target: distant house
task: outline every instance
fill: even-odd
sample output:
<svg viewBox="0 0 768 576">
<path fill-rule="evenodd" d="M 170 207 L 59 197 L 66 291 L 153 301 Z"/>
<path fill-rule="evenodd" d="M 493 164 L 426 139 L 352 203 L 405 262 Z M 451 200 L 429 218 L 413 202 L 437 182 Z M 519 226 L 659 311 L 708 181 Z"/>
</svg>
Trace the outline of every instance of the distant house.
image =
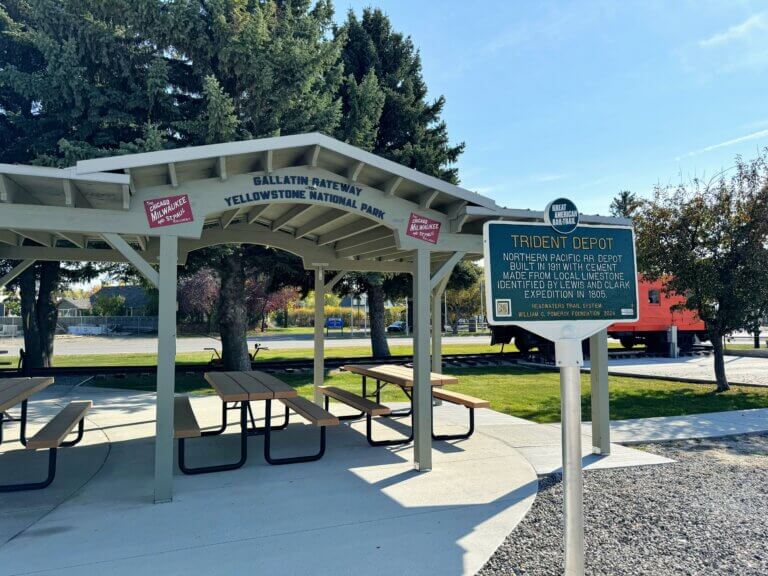
<svg viewBox="0 0 768 576">
<path fill-rule="evenodd" d="M 62 297 L 58 304 L 59 316 L 62 317 L 78 317 L 88 315 L 91 310 L 91 303 L 89 299 L 85 298 Z"/>
<path fill-rule="evenodd" d="M 152 302 L 148 293 L 143 287 L 135 285 L 125 285 L 123 286 L 104 286 L 90 297 L 90 302 L 91 306 L 101 297 L 109 297 L 120 296 L 124 299 L 125 315 L 130 316 L 144 316 L 149 314 Z"/>
</svg>

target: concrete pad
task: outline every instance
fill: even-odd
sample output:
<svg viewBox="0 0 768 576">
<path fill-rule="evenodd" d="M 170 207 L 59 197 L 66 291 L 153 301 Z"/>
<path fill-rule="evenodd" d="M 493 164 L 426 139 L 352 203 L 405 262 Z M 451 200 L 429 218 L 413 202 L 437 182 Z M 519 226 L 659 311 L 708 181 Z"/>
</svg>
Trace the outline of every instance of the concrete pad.
<svg viewBox="0 0 768 576">
<path fill-rule="evenodd" d="M 611 439 L 627 444 L 693 438 L 703 438 L 768 431 L 768 408 L 744 410 L 682 416 L 622 420 L 611 422 Z"/>
<path fill-rule="evenodd" d="M 714 355 L 704 356 L 683 357 L 674 359 L 662 358 L 609 359 L 609 373 L 619 375 L 635 375 L 656 376 L 660 378 L 685 378 L 706 381 L 715 384 L 714 369 Z M 743 384 L 757 386 L 768 386 L 768 357 L 725 356 L 725 363 L 726 374 L 731 384 Z M 584 366 L 590 366 L 588 360 Z"/>
<path fill-rule="evenodd" d="M 369 447 L 358 423 L 329 428 L 327 455 L 319 462 L 285 466 L 268 466 L 262 458 L 262 438 L 250 438 L 248 463 L 241 470 L 196 476 L 175 476 L 175 498 L 171 504 L 152 505 L 153 395 L 76 387 L 67 396 L 94 398 L 93 421 L 103 429 L 86 435 L 86 439 L 110 453 L 100 470 L 86 485 L 64 499 L 54 490 L 0 496 L 0 526 L 20 526 L 34 509 L 45 515 L 0 547 L 0 574 L 231 574 L 249 569 L 268 574 L 472 574 L 478 570 L 530 508 L 538 488 L 535 472 L 517 450 L 502 441 L 479 432 L 466 441 L 435 443 L 434 470 L 428 473 L 413 472 L 411 446 L 389 449 Z M 221 461 L 235 456 L 236 434 L 189 441 L 189 463 Z M 316 445 L 317 428 L 296 422 L 274 436 L 276 453 L 290 453 Z M 216 397 L 194 398 L 194 409 L 203 423 L 214 427 L 220 418 L 220 403 Z M 435 410 L 444 429 L 460 431 L 466 424 L 466 412 Z M 408 430 L 408 419 L 376 422 L 375 435 L 391 438 Z M 81 461 L 74 448 L 60 450 L 61 461 Z M 80 471 L 70 471 L 67 475 L 83 480 Z"/>
</svg>

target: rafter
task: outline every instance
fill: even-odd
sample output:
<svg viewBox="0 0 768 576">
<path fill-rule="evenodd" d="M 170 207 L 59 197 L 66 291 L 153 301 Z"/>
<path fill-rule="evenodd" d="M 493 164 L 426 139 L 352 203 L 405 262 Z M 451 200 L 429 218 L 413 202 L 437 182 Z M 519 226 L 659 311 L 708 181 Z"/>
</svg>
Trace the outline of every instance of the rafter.
<svg viewBox="0 0 768 576">
<path fill-rule="evenodd" d="M 348 212 L 338 211 L 331 211 L 320 215 L 301 226 L 297 228 L 294 234 L 295 238 L 299 239 L 311 234 L 316 230 L 323 226 L 336 221 L 348 215 Z"/>
<path fill-rule="evenodd" d="M 20 230 L 15 229 L 11 231 L 23 237 L 38 243 L 39 244 L 49 247 L 53 245 L 53 238 L 52 234 L 38 231 Z"/>
<path fill-rule="evenodd" d="M 420 207 L 425 209 L 429 209 L 432 203 L 440 193 L 438 190 L 431 190 L 422 197 L 420 203 Z"/>
<path fill-rule="evenodd" d="M 258 218 L 261 214 L 269 208 L 270 204 L 259 205 L 255 206 L 249 210 L 247 217 L 247 221 L 249 225 L 254 223 Z"/>
<path fill-rule="evenodd" d="M 320 152 L 322 148 L 318 145 L 314 145 L 316 146 L 311 147 L 307 153 L 305 161 L 307 165 L 314 168 L 318 166 Z"/>
<path fill-rule="evenodd" d="M 31 194 L 28 190 L 6 175 L 0 173 L 0 202 L 9 203 L 40 204 L 40 201 Z"/>
<path fill-rule="evenodd" d="M 357 162 L 349 167 L 347 174 L 348 179 L 354 182 L 358 180 L 360 174 L 365 165 L 365 162 Z"/>
<path fill-rule="evenodd" d="M 396 243 L 394 238 L 390 238 L 380 242 L 373 242 L 364 244 L 360 246 L 340 250 L 336 249 L 336 255 L 341 258 L 359 256 L 378 252 L 385 249 L 392 249 L 396 247 Z"/>
<path fill-rule="evenodd" d="M 308 204 L 306 205 L 297 205 L 285 212 L 285 213 L 274 220 L 271 225 L 271 230 L 276 231 L 291 224 L 294 220 L 307 211 L 314 207 Z"/>
<path fill-rule="evenodd" d="M 234 221 L 240 212 L 240 208 L 234 208 L 223 213 L 219 220 L 221 227 L 225 229 Z"/>
<path fill-rule="evenodd" d="M 355 235 L 369 230 L 379 225 L 371 220 L 364 218 L 352 223 L 320 236 L 317 243 L 321 246 L 329 244 Z"/>
<path fill-rule="evenodd" d="M 369 231 L 338 242 L 335 246 L 338 253 L 338 251 L 354 247 L 384 239 L 393 237 L 392 232 L 390 229 L 384 226 L 378 226 L 378 227 Z"/>
<path fill-rule="evenodd" d="M 226 156 L 219 156 L 216 161 L 216 174 L 221 181 L 226 181 L 228 177 L 226 160 Z"/>
<path fill-rule="evenodd" d="M 13 246 L 17 246 L 20 244 L 19 240 L 19 236 L 13 232 L 9 230 L 0 230 L 0 243 L 7 244 Z"/>
<path fill-rule="evenodd" d="M 83 194 L 76 184 L 76 183 L 70 180 L 62 180 L 65 201 L 65 205 L 69 207 L 81 207 L 92 208 L 91 204 Z"/>
<path fill-rule="evenodd" d="M 168 181 L 172 188 L 178 188 L 179 185 L 176 170 L 176 166 L 174 162 L 167 163 L 168 175 Z"/>
<path fill-rule="evenodd" d="M 387 196 L 393 196 L 398 188 L 402 182 L 403 178 L 401 177 L 395 177 L 387 182 L 384 187 L 384 191 Z"/>
<path fill-rule="evenodd" d="M 84 235 L 67 232 L 58 232 L 57 235 L 79 248 L 85 248 L 86 242 L 86 238 Z"/>
</svg>

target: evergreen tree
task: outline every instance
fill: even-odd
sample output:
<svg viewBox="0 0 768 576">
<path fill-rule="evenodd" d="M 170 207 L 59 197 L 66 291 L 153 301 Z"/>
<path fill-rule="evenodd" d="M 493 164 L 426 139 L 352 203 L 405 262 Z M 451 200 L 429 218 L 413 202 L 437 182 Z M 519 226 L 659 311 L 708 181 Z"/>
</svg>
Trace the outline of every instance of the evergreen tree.
<svg viewBox="0 0 768 576">
<path fill-rule="evenodd" d="M 336 38 L 346 38 L 341 55 L 346 81 L 342 91 L 343 121 L 337 137 L 409 167 L 458 184 L 458 171 L 453 165 L 464 148 L 464 144 L 450 146 L 446 125 L 440 118 L 445 101 L 442 96 L 431 102 L 427 101 L 427 86 L 422 77 L 420 57 L 410 38 L 394 31 L 388 17 L 380 9 L 365 9 L 360 20 L 351 10 L 344 25 L 336 30 Z M 410 274 L 388 275 L 377 273 L 354 273 L 338 290 L 368 293 L 372 349 L 374 356 L 389 356 L 384 320 L 384 303 L 386 298 L 404 297 L 403 288 L 410 285 Z"/>
<path fill-rule="evenodd" d="M 0 5 L 0 141 L 0 162 L 38 164 L 63 167 L 82 159 L 112 153 L 116 150 L 137 151 L 158 147 L 158 132 L 150 122 L 152 112 L 160 113 L 167 108 L 165 91 L 157 89 L 162 62 L 141 39 L 124 33 L 108 5 L 74 0 L 9 0 Z M 57 262 L 36 263 L 16 280 L 20 287 L 27 367 L 49 366 L 52 360 L 57 311 L 56 293 L 62 281 L 84 280 L 96 273 L 92 265 L 62 266 Z"/>
</svg>

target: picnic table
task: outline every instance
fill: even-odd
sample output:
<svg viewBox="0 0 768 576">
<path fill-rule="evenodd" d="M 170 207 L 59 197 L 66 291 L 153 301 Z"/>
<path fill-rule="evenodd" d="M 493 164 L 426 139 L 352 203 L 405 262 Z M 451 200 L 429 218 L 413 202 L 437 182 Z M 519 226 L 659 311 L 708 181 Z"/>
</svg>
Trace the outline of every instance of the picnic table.
<svg viewBox="0 0 768 576">
<path fill-rule="evenodd" d="M 11 492 L 42 489 L 50 485 L 55 476 L 56 468 L 57 450 L 61 447 L 70 447 L 79 443 L 83 437 L 85 416 L 92 405 L 91 401 L 73 401 L 66 405 L 31 438 L 27 439 L 27 410 L 29 398 L 34 394 L 45 389 L 55 381 L 52 377 L 37 377 L 33 378 L 12 378 L 0 380 L 0 443 L 2 443 L 2 426 L 5 421 L 20 421 L 20 443 L 30 451 L 48 449 L 48 476 L 42 481 L 0 485 L 0 492 Z M 21 414 L 19 419 L 9 418 L 6 411 L 21 403 Z M 77 425 L 76 437 L 70 441 L 65 440 Z"/>
<path fill-rule="evenodd" d="M 0 380 L 0 444 L 3 440 L 2 427 L 4 420 L 13 421 L 20 420 L 20 441 L 25 447 L 27 443 L 26 434 L 28 400 L 34 394 L 45 389 L 54 382 L 53 377 L 37 377 L 33 378 L 10 378 Z M 20 418 L 16 419 L 8 416 L 7 411 L 21 403 L 21 411 Z"/>
<path fill-rule="evenodd" d="M 204 373 L 204 377 L 222 401 L 222 425 L 214 430 L 200 430 L 187 397 L 177 397 L 176 402 L 176 436 L 181 440 L 192 437 L 221 435 L 229 427 L 227 413 L 232 410 L 239 410 L 240 440 L 240 457 L 236 462 L 210 466 L 186 467 L 184 441 L 179 442 L 179 466 L 185 474 L 197 474 L 237 469 L 243 466 L 247 459 L 247 440 L 249 436 L 264 435 L 268 437 L 271 431 L 280 430 L 288 425 L 289 407 L 286 403 L 284 422 L 277 426 L 271 426 L 271 400 L 285 400 L 297 398 L 298 394 L 295 389 L 270 374 L 260 371 L 225 371 Z M 250 403 L 254 401 L 266 401 L 265 426 L 257 427 Z"/>
<path fill-rule="evenodd" d="M 349 372 L 361 375 L 362 379 L 362 392 L 363 397 L 375 396 L 376 402 L 380 404 L 381 391 L 386 385 L 391 384 L 399 387 L 411 401 L 412 397 L 412 390 L 414 383 L 413 369 L 406 366 L 390 364 L 372 365 L 353 365 L 343 365 L 343 369 Z M 430 372 L 430 383 L 433 388 L 458 383 L 458 379 L 452 376 Z M 375 379 L 376 387 L 372 395 L 367 393 L 367 378 Z M 395 412 L 383 416 L 401 415 L 406 416 L 411 413 L 411 409 Z"/>
<path fill-rule="evenodd" d="M 388 384 L 392 384 L 401 388 L 408 398 L 412 401 L 412 390 L 414 383 L 414 374 L 413 369 L 402 365 L 382 364 L 384 365 L 346 365 L 342 368 L 348 371 L 362 376 L 362 385 L 363 397 L 375 396 L 377 404 L 380 404 L 381 389 Z M 433 399 L 442 400 L 466 407 L 469 412 L 469 428 L 466 433 L 456 434 L 435 434 L 434 429 L 434 417 L 432 436 L 434 440 L 451 440 L 468 438 L 474 433 L 474 409 L 479 408 L 490 408 L 490 403 L 488 401 L 457 392 L 444 390 L 445 385 L 458 384 L 459 380 L 455 377 L 431 372 L 430 377 Z M 367 395 L 366 384 L 366 378 L 372 378 L 376 380 L 376 389 L 371 395 Z M 410 409 L 380 416 L 385 417 L 395 415 L 409 416 L 412 412 L 412 403 Z"/>
</svg>

